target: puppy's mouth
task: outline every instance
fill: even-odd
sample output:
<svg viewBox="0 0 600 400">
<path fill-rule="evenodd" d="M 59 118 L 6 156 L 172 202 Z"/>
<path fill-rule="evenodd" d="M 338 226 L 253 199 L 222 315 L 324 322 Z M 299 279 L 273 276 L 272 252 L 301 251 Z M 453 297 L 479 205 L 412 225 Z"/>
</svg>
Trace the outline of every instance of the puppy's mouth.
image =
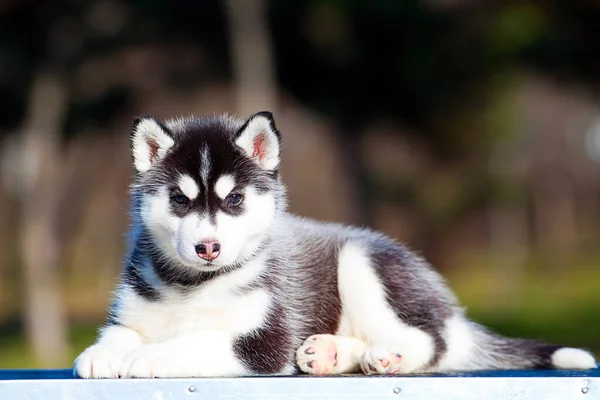
<svg viewBox="0 0 600 400">
<path fill-rule="evenodd" d="M 223 266 L 216 263 L 215 260 L 205 260 L 199 257 L 194 259 L 190 259 L 187 255 L 183 255 L 179 254 L 179 262 L 189 269 L 204 272 L 208 272 L 215 271 L 221 268 Z"/>
<path fill-rule="evenodd" d="M 194 269 L 196 269 L 202 271 L 210 272 L 215 271 L 221 268 L 223 266 L 216 264 L 213 260 L 207 261 L 208 260 L 203 260 L 195 265 L 194 264 Z"/>
</svg>

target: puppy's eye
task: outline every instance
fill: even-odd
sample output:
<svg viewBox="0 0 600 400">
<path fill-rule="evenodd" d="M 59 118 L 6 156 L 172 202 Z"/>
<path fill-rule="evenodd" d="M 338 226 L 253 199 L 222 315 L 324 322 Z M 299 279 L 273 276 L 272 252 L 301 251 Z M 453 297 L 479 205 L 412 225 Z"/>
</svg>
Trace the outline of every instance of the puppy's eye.
<svg viewBox="0 0 600 400">
<path fill-rule="evenodd" d="M 184 205 L 188 205 L 190 201 L 189 198 L 182 194 L 178 194 L 171 196 L 171 200 L 176 203 L 179 204 Z"/>
<path fill-rule="evenodd" d="M 239 206 L 242 202 L 244 198 L 243 195 L 235 193 L 231 193 L 233 194 L 228 195 L 226 199 L 226 201 L 227 205 L 232 206 Z"/>
</svg>

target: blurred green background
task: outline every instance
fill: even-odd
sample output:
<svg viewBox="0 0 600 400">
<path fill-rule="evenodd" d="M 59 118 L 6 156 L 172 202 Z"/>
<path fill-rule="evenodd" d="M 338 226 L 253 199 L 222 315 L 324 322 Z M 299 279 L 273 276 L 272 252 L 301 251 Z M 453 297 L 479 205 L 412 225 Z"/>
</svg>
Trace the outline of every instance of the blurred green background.
<svg viewBox="0 0 600 400">
<path fill-rule="evenodd" d="M 403 241 L 426 257 L 443 273 L 473 318 L 504 334 L 527 337 L 587 348 L 600 355 L 600 56 L 600 4 L 595 0 L 564 1 L 386 0 L 178 0 L 57 0 L 4 0 L 0 8 L 0 368 L 69 367 L 77 353 L 93 342 L 96 327 L 103 322 L 119 272 L 128 222 L 128 186 L 132 179 L 128 133 L 134 116 L 149 114 L 160 117 L 227 112 L 245 116 L 265 108 L 273 111 L 284 138 L 283 176 L 289 187 L 290 210 L 313 218 L 370 226 Z"/>
</svg>

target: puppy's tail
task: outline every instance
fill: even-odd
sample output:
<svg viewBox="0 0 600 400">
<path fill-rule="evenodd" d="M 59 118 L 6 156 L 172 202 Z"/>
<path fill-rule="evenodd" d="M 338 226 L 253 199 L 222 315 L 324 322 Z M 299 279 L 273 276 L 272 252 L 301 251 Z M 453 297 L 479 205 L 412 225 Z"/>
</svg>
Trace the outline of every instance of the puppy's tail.
<svg viewBox="0 0 600 400">
<path fill-rule="evenodd" d="M 585 350 L 561 346 L 544 344 L 533 340 L 508 338 L 492 333 L 475 324 L 475 352 L 473 361 L 481 367 L 492 369 L 528 369 L 532 368 L 547 369 L 586 369 L 597 368 L 596 362 L 593 355 Z"/>
</svg>

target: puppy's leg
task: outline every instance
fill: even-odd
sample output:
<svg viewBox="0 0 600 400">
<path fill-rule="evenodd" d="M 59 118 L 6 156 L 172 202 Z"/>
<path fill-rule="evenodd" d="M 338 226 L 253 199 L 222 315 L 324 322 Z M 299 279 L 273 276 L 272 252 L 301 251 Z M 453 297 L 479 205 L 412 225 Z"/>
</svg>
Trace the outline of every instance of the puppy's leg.
<svg viewBox="0 0 600 400">
<path fill-rule="evenodd" d="M 261 326 L 247 333 L 242 334 L 225 331 L 208 330 L 188 333 L 160 343 L 145 345 L 128 354 L 121 366 L 119 374 L 123 377 L 202 377 L 239 376 L 253 374 L 291 374 L 294 370 L 294 340 L 289 331 L 283 310 L 274 304 L 271 312 Z"/>
<path fill-rule="evenodd" d="M 119 375 L 123 378 L 151 378 L 158 377 L 165 378 L 180 377 L 231 376 L 248 374 L 247 370 L 239 359 L 235 355 L 233 349 L 233 338 L 231 333 L 223 331 L 203 331 L 181 336 L 162 342 L 144 345 L 127 354 L 120 366 Z"/>
<path fill-rule="evenodd" d="M 323 334 L 310 336 L 297 351 L 296 358 L 298 367 L 304 372 L 315 375 L 334 374 L 342 374 L 360 371 L 360 362 L 367 345 L 364 341 L 354 337 Z"/>
<path fill-rule="evenodd" d="M 419 305 L 418 290 L 425 290 L 410 280 L 415 278 L 409 274 L 415 272 L 402 270 L 403 254 L 394 255 L 395 248 L 387 249 L 385 255 L 390 265 L 381 265 L 382 261 L 371 255 L 378 249 L 366 248 L 357 243 L 349 242 L 340 250 L 338 270 L 338 282 L 342 305 L 343 315 L 349 320 L 354 334 L 367 340 L 370 346 L 363 355 L 362 366 L 367 373 L 408 373 L 428 370 L 439 349 L 440 338 L 435 335 L 433 329 L 425 330 L 418 327 L 421 320 L 431 323 L 444 322 L 440 320 L 443 312 L 437 309 L 436 303 Z M 399 306 L 390 301 L 390 295 L 395 295 L 377 273 L 375 268 L 397 268 L 395 279 L 402 285 L 404 302 Z"/>
<path fill-rule="evenodd" d="M 93 345 L 89 347 L 76 358 L 74 365 L 74 376 L 84 378 L 118 378 L 121 363 L 128 353 L 142 345 L 139 335 L 134 331 L 126 327 L 119 325 L 111 325 L 102 329 L 98 341 Z"/>
</svg>

